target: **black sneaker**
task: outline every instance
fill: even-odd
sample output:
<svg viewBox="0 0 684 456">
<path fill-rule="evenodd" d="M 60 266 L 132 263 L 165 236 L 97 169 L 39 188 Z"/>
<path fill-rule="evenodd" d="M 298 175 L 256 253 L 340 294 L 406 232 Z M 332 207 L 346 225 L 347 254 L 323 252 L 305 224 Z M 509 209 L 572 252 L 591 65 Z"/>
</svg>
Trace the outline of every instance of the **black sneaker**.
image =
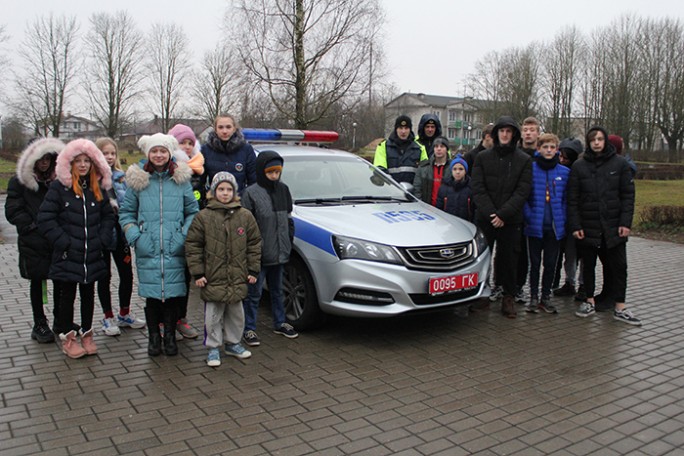
<svg viewBox="0 0 684 456">
<path fill-rule="evenodd" d="M 260 344 L 260 340 L 256 332 L 252 330 L 246 330 L 243 335 L 243 339 L 246 345 L 251 346 L 259 346 Z"/>
<path fill-rule="evenodd" d="M 580 285 L 578 289 L 577 293 L 574 298 L 575 301 L 581 302 L 585 302 L 587 298 L 586 291 L 585 293 L 584 285 Z"/>
<path fill-rule="evenodd" d="M 562 287 L 554 289 L 553 291 L 553 295 L 558 297 L 565 296 L 574 296 L 576 293 L 575 287 L 572 285 L 566 282 Z"/>
<path fill-rule="evenodd" d="M 31 333 L 31 339 L 35 340 L 39 343 L 49 343 L 54 342 L 55 338 L 53 331 L 50 328 L 46 320 L 42 320 L 37 323 L 34 326 Z"/>
<path fill-rule="evenodd" d="M 641 320 L 634 316 L 629 309 L 625 308 L 621 310 L 614 310 L 613 314 L 613 318 L 618 321 L 621 321 L 628 324 L 637 326 L 641 326 L 642 324 Z"/>
<path fill-rule="evenodd" d="M 516 303 L 521 304 L 525 304 L 527 301 L 524 290 L 521 287 L 516 293 L 514 298 Z"/>
<path fill-rule="evenodd" d="M 288 338 L 293 339 L 298 337 L 298 334 L 291 325 L 287 323 L 283 323 L 279 327 L 274 329 L 273 332 L 276 334 L 282 335 Z"/>
<path fill-rule="evenodd" d="M 556 314 L 558 313 L 556 308 L 551 302 L 550 297 L 542 297 L 542 298 L 539 303 L 539 309 L 540 309 L 547 313 L 552 314 Z"/>
</svg>

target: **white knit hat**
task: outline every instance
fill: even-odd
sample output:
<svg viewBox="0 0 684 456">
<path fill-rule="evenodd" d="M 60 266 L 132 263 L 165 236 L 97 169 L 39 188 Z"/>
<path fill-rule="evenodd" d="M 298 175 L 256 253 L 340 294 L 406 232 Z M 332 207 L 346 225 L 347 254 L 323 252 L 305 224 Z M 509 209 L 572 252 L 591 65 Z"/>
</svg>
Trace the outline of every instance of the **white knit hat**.
<svg viewBox="0 0 684 456">
<path fill-rule="evenodd" d="M 138 142 L 138 146 L 145 154 L 149 159 L 149 152 L 152 148 L 157 146 L 162 147 L 168 150 L 171 155 L 179 146 L 175 136 L 158 133 L 151 135 L 145 135 L 140 138 Z"/>
</svg>

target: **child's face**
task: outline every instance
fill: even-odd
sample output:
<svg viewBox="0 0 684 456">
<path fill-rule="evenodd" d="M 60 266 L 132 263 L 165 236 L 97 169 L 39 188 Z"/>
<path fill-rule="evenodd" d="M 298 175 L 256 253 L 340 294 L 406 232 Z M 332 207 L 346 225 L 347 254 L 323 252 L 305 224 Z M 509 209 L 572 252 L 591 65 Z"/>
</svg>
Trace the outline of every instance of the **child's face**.
<svg viewBox="0 0 684 456">
<path fill-rule="evenodd" d="M 35 162 L 35 167 L 37 171 L 42 173 L 46 172 L 49 168 L 52 161 L 52 157 L 51 154 L 46 154 Z"/>
<path fill-rule="evenodd" d="M 216 133 L 220 140 L 224 141 L 228 141 L 235 132 L 235 127 L 234 123 L 232 119 L 228 117 L 221 117 L 216 120 L 215 129 Z"/>
<path fill-rule="evenodd" d="M 434 154 L 435 158 L 440 159 L 442 159 L 446 157 L 447 153 L 447 147 L 440 143 L 434 146 Z"/>
<path fill-rule="evenodd" d="M 226 204 L 232 201 L 234 196 L 234 190 L 231 184 L 227 182 L 221 182 L 216 188 L 215 192 L 215 196 L 218 201 L 222 203 Z"/>
<path fill-rule="evenodd" d="M 279 170 L 273 170 L 275 171 L 266 172 L 265 174 L 267 178 L 271 181 L 277 181 L 279 180 L 281 175 L 281 171 Z"/>
<path fill-rule="evenodd" d="M 117 156 L 117 152 L 115 146 L 111 144 L 106 144 L 101 149 L 107 163 L 110 167 L 113 167 L 116 161 Z"/>
<path fill-rule="evenodd" d="M 453 166 L 452 171 L 452 175 L 455 181 L 460 181 L 465 178 L 466 172 L 465 168 L 462 164 L 458 163 Z"/>
<path fill-rule="evenodd" d="M 89 156 L 85 154 L 81 154 L 73 159 L 72 165 L 76 170 L 81 177 L 88 175 L 90 171 L 91 165 L 91 160 Z"/>
<path fill-rule="evenodd" d="M 565 166 L 569 166 L 571 165 L 571 161 L 567 156 L 565 152 L 561 151 L 560 156 L 560 163 Z"/>
<path fill-rule="evenodd" d="M 544 143 L 538 147 L 538 150 L 544 159 L 549 159 L 553 158 L 557 151 L 557 146 L 555 143 L 551 142 L 546 142 Z"/>
<path fill-rule="evenodd" d="M 194 147 L 194 143 L 189 139 L 185 139 L 180 145 L 181 150 L 183 150 L 187 155 L 190 158 L 192 154 Z"/>
</svg>

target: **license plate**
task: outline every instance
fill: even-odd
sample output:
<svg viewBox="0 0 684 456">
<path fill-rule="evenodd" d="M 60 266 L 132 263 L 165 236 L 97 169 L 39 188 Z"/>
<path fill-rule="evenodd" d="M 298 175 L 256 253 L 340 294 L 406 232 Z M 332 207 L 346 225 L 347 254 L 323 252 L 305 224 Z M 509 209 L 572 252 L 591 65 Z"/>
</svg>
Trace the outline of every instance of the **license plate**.
<svg viewBox="0 0 684 456">
<path fill-rule="evenodd" d="M 429 293 L 432 295 L 440 294 L 452 291 L 468 289 L 476 287 L 478 284 L 478 273 L 472 273 L 468 274 L 429 278 Z"/>
</svg>

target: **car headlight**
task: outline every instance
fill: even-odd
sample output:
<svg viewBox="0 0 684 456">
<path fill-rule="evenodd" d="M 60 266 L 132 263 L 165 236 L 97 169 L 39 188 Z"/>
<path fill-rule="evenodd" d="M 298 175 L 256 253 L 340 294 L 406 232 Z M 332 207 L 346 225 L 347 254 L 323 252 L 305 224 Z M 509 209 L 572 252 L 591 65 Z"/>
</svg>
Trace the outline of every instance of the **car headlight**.
<svg viewBox="0 0 684 456">
<path fill-rule="evenodd" d="M 337 254 L 340 259 L 355 259 L 380 262 L 395 264 L 403 264 L 402 260 L 393 247 L 381 244 L 363 240 L 341 236 L 334 236 L 333 241 L 334 247 Z"/>
<path fill-rule="evenodd" d="M 483 232 L 478 228 L 473 241 L 474 246 L 476 250 L 474 256 L 477 258 L 485 252 L 488 247 L 488 243 L 486 238 Z"/>
</svg>

